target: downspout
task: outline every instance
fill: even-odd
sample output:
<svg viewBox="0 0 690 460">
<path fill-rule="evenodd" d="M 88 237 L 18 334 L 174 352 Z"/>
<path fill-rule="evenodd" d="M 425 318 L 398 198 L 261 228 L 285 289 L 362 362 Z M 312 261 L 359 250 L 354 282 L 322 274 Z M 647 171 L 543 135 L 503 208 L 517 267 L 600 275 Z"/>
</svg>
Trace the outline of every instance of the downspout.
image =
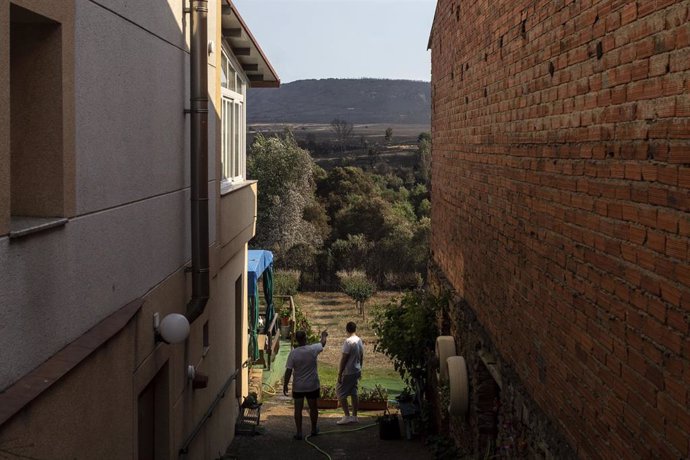
<svg viewBox="0 0 690 460">
<path fill-rule="evenodd" d="M 190 77 L 191 149 L 191 225 L 192 277 L 192 297 L 187 306 L 186 317 L 191 323 L 202 314 L 209 298 L 209 263 L 208 156 L 208 91 L 207 30 L 208 0 L 192 0 L 191 11 L 191 47 L 190 51 L 191 73 Z"/>
</svg>

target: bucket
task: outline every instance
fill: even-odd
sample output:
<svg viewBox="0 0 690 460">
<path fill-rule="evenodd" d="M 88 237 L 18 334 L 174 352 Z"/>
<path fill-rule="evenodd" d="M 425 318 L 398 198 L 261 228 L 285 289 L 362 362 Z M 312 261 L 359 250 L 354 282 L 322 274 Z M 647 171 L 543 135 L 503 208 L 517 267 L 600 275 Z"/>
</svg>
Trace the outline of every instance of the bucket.
<svg viewBox="0 0 690 460">
<path fill-rule="evenodd" d="M 398 417 L 397 414 L 391 414 L 387 412 L 379 418 L 379 435 L 381 440 L 395 440 L 400 439 L 401 435 Z"/>
</svg>

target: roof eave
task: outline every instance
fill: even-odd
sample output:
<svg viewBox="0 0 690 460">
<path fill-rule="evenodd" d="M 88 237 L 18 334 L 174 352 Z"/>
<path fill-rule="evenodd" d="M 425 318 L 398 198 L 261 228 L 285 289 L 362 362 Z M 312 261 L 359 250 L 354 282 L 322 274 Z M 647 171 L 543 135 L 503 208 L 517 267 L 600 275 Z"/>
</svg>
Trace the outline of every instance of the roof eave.
<svg viewBox="0 0 690 460">
<path fill-rule="evenodd" d="M 433 44 L 433 37 L 434 27 L 438 13 L 439 7 L 439 2 L 437 1 L 435 9 L 434 18 L 433 16 L 432 24 L 427 44 L 427 51 L 431 49 Z"/>
<path fill-rule="evenodd" d="M 242 31 L 246 36 L 258 55 L 258 59 L 262 61 L 264 67 L 268 74 L 266 77 L 261 74 L 261 80 L 253 80 L 250 78 L 249 87 L 260 88 L 266 87 L 273 88 L 280 86 L 280 78 L 261 48 L 258 42 L 245 22 L 236 7 L 231 0 L 225 0 L 226 5 L 223 8 L 222 15 L 230 14 L 234 16 L 239 24 Z M 223 31 L 221 32 L 228 42 L 232 37 L 224 35 Z M 242 57 L 236 55 L 239 61 L 243 64 Z"/>
</svg>

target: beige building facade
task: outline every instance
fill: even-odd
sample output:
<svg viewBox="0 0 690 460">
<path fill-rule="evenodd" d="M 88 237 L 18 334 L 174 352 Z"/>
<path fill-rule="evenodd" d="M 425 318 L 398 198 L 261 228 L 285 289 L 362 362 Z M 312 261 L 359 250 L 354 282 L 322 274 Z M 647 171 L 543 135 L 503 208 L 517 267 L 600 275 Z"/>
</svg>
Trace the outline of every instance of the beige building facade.
<svg viewBox="0 0 690 460">
<path fill-rule="evenodd" d="M 0 451 L 9 455 L 39 459 L 86 458 L 217 458 L 230 443 L 241 397 L 247 393 L 247 317 L 246 284 L 247 244 L 255 231 L 257 186 L 245 175 L 246 89 L 251 86 L 278 86 L 279 79 L 230 0 L 193 1 L 169 0 L 130 2 L 119 0 L 0 0 Z M 202 131 L 208 136 L 208 247 L 210 296 L 202 313 L 192 320 L 188 339 L 174 345 L 155 340 L 154 315 L 185 314 L 192 295 L 190 213 L 191 139 L 190 88 L 192 5 L 207 10 L 208 122 Z M 188 375 L 189 367 L 209 378 L 205 387 L 195 389 Z"/>
</svg>

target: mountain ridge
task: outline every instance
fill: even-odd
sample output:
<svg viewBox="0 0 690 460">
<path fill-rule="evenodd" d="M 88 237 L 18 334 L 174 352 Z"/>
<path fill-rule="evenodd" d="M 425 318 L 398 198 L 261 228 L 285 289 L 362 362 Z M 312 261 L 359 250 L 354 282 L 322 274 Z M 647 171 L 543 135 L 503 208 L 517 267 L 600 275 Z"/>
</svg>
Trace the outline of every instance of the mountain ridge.
<svg viewBox="0 0 690 460">
<path fill-rule="evenodd" d="M 260 88 L 250 89 L 248 94 L 247 115 L 248 123 L 328 123 L 336 117 L 352 123 L 430 124 L 430 83 L 426 81 L 370 78 L 350 79 L 327 78 L 298 80 L 288 83 L 282 84 L 280 88 Z"/>
</svg>

